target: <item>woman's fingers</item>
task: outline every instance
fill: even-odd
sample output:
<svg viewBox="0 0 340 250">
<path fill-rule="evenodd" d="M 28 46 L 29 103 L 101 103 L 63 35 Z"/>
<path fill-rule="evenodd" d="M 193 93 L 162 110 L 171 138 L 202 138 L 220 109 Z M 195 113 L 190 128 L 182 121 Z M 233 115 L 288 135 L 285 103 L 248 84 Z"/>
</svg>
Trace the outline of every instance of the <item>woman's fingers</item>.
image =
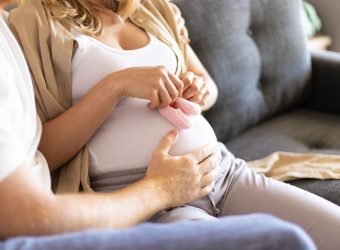
<svg viewBox="0 0 340 250">
<path fill-rule="evenodd" d="M 185 99 L 189 99 L 193 97 L 199 93 L 204 86 L 205 85 L 204 81 L 202 77 L 195 77 L 192 83 L 188 89 L 184 91 L 183 96 Z"/>
<path fill-rule="evenodd" d="M 191 86 L 195 77 L 195 74 L 193 72 L 189 72 L 189 71 L 183 74 L 181 78 L 183 82 L 184 86 L 183 91 L 184 92 Z"/>
<path fill-rule="evenodd" d="M 169 74 L 168 75 L 171 81 L 175 87 L 177 89 L 178 93 L 177 97 L 182 95 L 184 88 L 184 84 L 182 80 L 180 79 L 175 75 L 169 72 Z"/>
<path fill-rule="evenodd" d="M 159 101 L 159 105 L 156 107 L 164 107 L 175 102 L 182 92 L 183 90 L 183 83 L 178 77 L 171 73 L 163 66 L 159 66 L 158 68 L 157 66 L 158 73 L 160 73 L 159 77 L 158 82 L 154 87 L 155 91 L 158 91 Z"/>
<path fill-rule="evenodd" d="M 201 93 L 197 93 L 196 95 L 188 99 L 187 100 L 191 102 L 193 102 L 199 104 L 201 102 L 203 98 L 203 94 Z"/>
<path fill-rule="evenodd" d="M 166 88 L 171 98 L 171 102 L 168 104 L 173 104 L 177 99 L 178 98 L 178 94 L 179 94 L 177 89 L 176 88 L 172 83 L 173 82 L 169 82 L 166 84 Z"/>
<path fill-rule="evenodd" d="M 159 102 L 159 107 L 165 107 L 172 103 L 172 98 L 168 90 L 165 85 L 166 83 L 165 84 L 160 86 L 158 92 L 160 103 Z M 167 85 L 169 85 L 168 83 Z"/>
<path fill-rule="evenodd" d="M 187 99 L 188 100 L 192 102 L 200 104 L 208 95 L 208 88 L 206 84 L 204 84 L 202 88 L 197 94 L 192 97 Z"/>
<path fill-rule="evenodd" d="M 207 91 L 206 92 L 199 102 L 197 103 L 201 106 L 204 106 L 206 103 L 206 101 L 210 93 L 211 92 Z"/>
<path fill-rule="evenodd" d="M 169 72 L 168 75 L 166 85 L 166 87 L 172 99 L 172 102 L 170 103 L 174 103 L 180 95 L 183 90 L 183 84 L 181 80 L 174 75 Z"/>
<path fill-rule="evenodd" d="M 156 90 L 152 91 L 148 99 L 151 101 L 148 103 L 148 107 L 151 109 L 153 109 L 159 106 L 160 105 L 160 101 L 158 91 L 154 91 Z"/>
<path fill-rule="evenodd" d="M 151 92 L 151 96 L 147 96 L 150 101 L 149 108 L 155 108 L 164 107 L 168 105 L 172 104 L 176 101 L 178 97 L 183 97 L 189 101 L 197 103 L 201 105 L 207 97 L 209 93 L 208 87 L 203 78 L 199 76 L 195 76 L 195 74 L 191 72 L 187 72 L 182 75 L 181 79 L 175 75 L 167 71 L 164 66 L 157 67 L 158 73 L 158 84 L 152 84 L 153 88 L 157 93 L 157 97 Z"/>
</svg>

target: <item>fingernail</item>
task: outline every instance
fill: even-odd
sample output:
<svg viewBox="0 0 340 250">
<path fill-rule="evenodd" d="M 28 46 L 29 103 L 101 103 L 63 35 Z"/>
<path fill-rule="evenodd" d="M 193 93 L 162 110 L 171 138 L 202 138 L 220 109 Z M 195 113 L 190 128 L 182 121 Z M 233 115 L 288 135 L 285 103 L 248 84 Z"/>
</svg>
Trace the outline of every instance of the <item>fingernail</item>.
<svg viewBox="0 0 340 250">
<path fill-rule="evenodd" d="M 175 136 L 179 133 L 178 132 L 177 130 L 173 130 L 171 133 Z"/>
</svg>

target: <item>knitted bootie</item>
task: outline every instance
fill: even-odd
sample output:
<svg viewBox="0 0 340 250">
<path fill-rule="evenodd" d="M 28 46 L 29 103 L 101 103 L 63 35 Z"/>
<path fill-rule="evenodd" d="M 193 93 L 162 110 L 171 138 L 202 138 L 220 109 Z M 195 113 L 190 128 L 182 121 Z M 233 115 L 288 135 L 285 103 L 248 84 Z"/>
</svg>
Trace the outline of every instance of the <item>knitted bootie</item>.
<svg viewBox="0 0 340 250">
<path fill-rule="evenodd" d="M 174 104 L 173 106 L 176 108 L 180 108 L 185 114 L 190 116 L 199 115 L 201 114 L 201 108 L 199 104 L 191 102 L 183 98 L 178 98 Z"/>
<path fill-rule="evenodd" d="M 199 105 L 195 103 L 186 100 L 182 98 L 178 98 L 174 104 L 173 105 L 162 108 L 159 109 L 160 114 L 172 123 L 177 127 L 181 129 L 187 129 L 191 127 L 192 125 L 190 120 L 188 116 L 198 115 L 201 113 L 201 109 Z"/>
</svg>

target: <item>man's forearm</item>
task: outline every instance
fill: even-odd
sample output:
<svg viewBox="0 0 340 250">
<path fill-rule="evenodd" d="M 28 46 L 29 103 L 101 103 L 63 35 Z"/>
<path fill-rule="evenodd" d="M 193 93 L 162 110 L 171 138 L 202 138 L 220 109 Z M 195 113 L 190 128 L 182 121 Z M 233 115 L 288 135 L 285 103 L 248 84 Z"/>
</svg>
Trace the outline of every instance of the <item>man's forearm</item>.
<svg viewBox="0 0 340 250">
<path fill-rule="evenodd" d="M 161 192 L 153 182 L 147 180 L 143 180 L 120 191 L 110 194 L 107 193 L 97 194 L 63 195 L 55 196 L 54 203 L 59 210 L 53 210 L 54 214 L 65 221 L 65 216 L 69 216 L 69 220 L 74 222 L 66 228 L 62 225 L 60 225 L 62 231 L 73 231 L 91 227 L 94 228 L 126 228 L 137 224 L 148 219 L 161 210 L 166 208 L 166 201 Z M 74 211 L 68 211 L 72 209 Z"/>
<path fill-rule="evenodd" d="M 0 238 L 4 238 L 21 235 L 41 235 L 52 234 L 75 231 L 91 228 L 124 228 L 132 226 L 149 218 L 160 210 L 165 209 L 167 205 L 166 198 L 158 188 L 155 183 L 146 179 L 136 183 L 123 190 L 114 193 L 90 194 L 72 194 L 56 195 L 42 190 L 38 185 L 32 186 L 32 179 L 29 180 L 30 175 L 28 167 L 22 167 L 6 180 L 0 183 L 0 188 L 5 191 L 6 187 L 13 186 L 12 180 L 20 176 L 25 178 L 19 178 L 26 181 L 17 186 L 16 192 L 2 192 L 0 199 L 3 205 L 0 208 Z"/>
<path fill-rule="evenodd" d="M 0 182 L 0 238 L 23 235 L 41 235 L 61 233 L 81 230 L 89 228 L 126 228 L 146 220 L 156 213 L 164 209 L 183 205 L 208 195 L 214 184 L 215 169 L 218 159 L 214 145 L 208 145 L 183 156 L 170 156 L 169 151 L 178 140 L 178 132 L 172 131 L 164 136 L 155 150 L 149 164 L 145 178 L 119 191 L 112 193 L 99 193 L 54 195 L 49 189 L 44 188 L 41 184 L 30 164 L 24 164 Z"/>
</svg>

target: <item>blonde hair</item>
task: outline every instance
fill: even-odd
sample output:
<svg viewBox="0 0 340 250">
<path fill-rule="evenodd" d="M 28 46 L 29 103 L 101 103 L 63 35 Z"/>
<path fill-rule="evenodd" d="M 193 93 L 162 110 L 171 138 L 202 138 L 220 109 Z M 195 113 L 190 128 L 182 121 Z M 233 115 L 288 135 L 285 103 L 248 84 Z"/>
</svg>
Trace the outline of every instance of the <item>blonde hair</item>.
<svg viewBox="0 0 340 250">
<path fill-rule="evenodd" d="M 116 14 L 121 18 L 125 20 L 139 7 L 141 0 L 103 0 L 105 7 L 100 5 L 96 3 L 92 0 L 41 0 L 51 11 L 56 18 L 60 19 L 65 20 L 83 32 L 88 34 L 94 36 L 100 35 L 102 31 L 102 22 L 98 12 L 101 12 L 112 16 Z"/>
</svg>

